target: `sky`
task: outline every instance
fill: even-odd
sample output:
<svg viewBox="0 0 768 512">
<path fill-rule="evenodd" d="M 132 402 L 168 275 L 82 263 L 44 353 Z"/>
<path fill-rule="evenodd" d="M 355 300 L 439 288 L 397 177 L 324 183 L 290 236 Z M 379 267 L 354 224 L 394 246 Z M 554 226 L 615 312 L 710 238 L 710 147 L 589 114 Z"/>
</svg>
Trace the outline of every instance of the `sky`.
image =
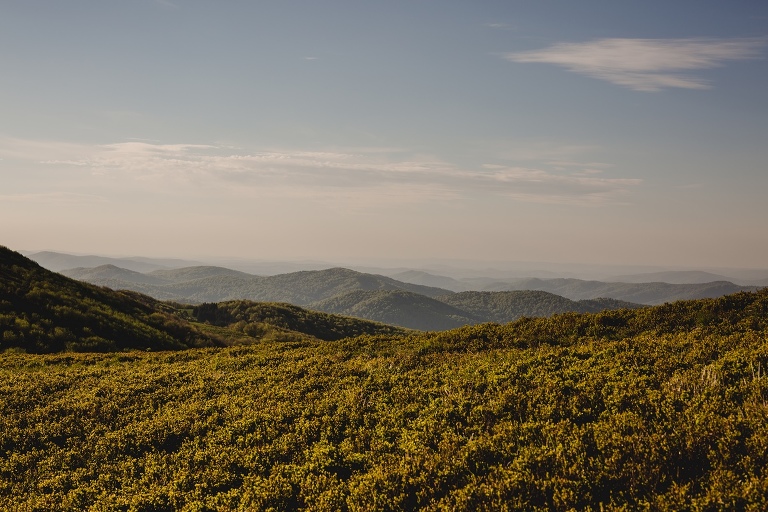
<svg viewBox="0 0 768 512">
<path fill-rule="evenodd" d="M 130 256 L 379 262 L 413 260 L 530 261 L 616 265 L 768 268 L 768 2 L 699 0 L 608 2 L 601 0 L 473 1 L 431 0 L 345 1 L 97 0 L 0 0 L 0 244 L 15 249 Z"/>
</svg>

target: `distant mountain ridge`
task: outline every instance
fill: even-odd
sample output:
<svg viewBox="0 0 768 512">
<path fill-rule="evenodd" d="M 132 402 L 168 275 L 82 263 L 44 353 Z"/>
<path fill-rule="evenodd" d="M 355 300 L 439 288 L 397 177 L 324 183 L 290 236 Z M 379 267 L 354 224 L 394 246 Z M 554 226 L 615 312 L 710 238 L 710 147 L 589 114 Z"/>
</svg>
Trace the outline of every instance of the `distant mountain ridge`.
<svg viewBox="0 0 768 512">
<path fill-rule="evenodd" d="M 71 277 L 82 279 L 98 285 L 131 290 L 150 295 L 159 299 L 195 303 L 211 303 L 238 300 L 290 303 L 323 312 L 350 316 L 413 329 L 426 330 L 443 330 L 471 324 L 493 321 L 502 323 L 512 321 L 522 316 L 548 316 L 555 313 L 599 311 L 638 305 L 607 299 L 597 305 L 581 304 L 547 292 L 466 292 L 455 294 L 445 289 L 402 282 L 388 277 L 339 268 L 316 271 L 304 271 L 274 276 L 256 276 L 220 267 L 203 266 L 157 270 L 144 274 L 109 265 L 105 265 L 91 269 L 73 269 L 61 272 Z"/>
<path fill-rule="evenodd" d="M 425 283 L 441 284 L 455 288 L 477 286 L 480 290 L 454 292 L 445 288 L 407 282 L 376 274 L 368 274 L 344 268 L 302 271 L 270 276 L 258 276 L 222 267 L 198 266 L 175 269 L 160 269 L 142 274 L 108 264 L 91 269 L 80 268 L 61 271 L 66 275 L 110 288 L 132 290 L 160 299 L 195 304 L 239 300 L 288 303 L 330 313 L 347 315 L 414 329 L 443 330 L 469 324 L 492 321 L 502 323 L 512 321 L 522 316 L 544 316 L 567 312 L 596 312 L 608 309 L 630 308 L 685 299 L 712 298 L 741 291 L 753 291 L 755 287 L 738 286 L 726 281 L 692 284 L 603 282 L 564 278 L 526 278 L 499 280 L 476 278 L 457 280 L 420 271 L 399 272 L 396 276 Z"/>
<path fill-rule="evenodd" d="M 46 269 L 20 254 L 0 246 L 0 352 L 11 349 L 39 353 L 70 351 L 106 352 L 132 350 L 168 350 L 270 341 L 334 340 L 361 335 L 401 335 L 406 332 L 401 328 L 360 319 L 312 311 L 289 304 L 237 301 L 203 304 L 194 308 L 183 307 L 177 304 L 160 302 L 154 298 L 131 291 L 116 291 L 75 280 Z M 108 265 L 92 269 L 79 269 L 80 273 L 111 276 L 120 275 L 138 280 L 149 276 Z M 190 271 L 192 275 L 223 272 L 229 269 L 199 268 Z"/>
<path fill-rule="evenodd" d="M 598 297 L 604 297 L 650 305 L 684 299 L 712 298 L 740 291 L 753 291 L 763 285 L 768 284 L 768 280 L 754 280 L 752 285 L 736 284 L 721 275 L 698 271 L 676 271 L 618 276 L 608 281 L 587 280 L 572 278 L 554 278 L 532 277 L 505 278 L 475 277 L 456 279 L 420 271 L 398 272 L 392 276 L 407 282 L 418 284 L 438 284 L 454 292 L 475 291 L 512 291 L 533 290 L 546 291 L 574 300 L 586 300 Z M 668 278 L 670 282 L 664 282 L 663 278 Z"/>
<path fill-rule="evenodd" d="M 230 300 L 247 300 L 273 302 L 286 302 L 298 305 L 303 305 L 357 290 L 401 290 L 432 297 L 448 294 L 450 290 L 402 282 L 385 276 L 364 273 L 342 268 L 296 272 L 271 276 L 258 276 L 220 267 L 202 266 L 177 269 L 156 270 L 145 274 L 139 274 L 112 266 L 102 266 L 91 269 L 78 268 L 60 271 L 63 275 L 112 288 L 133 290 L 164 300 L 174 300 L 193 303 L 214 302 Z"/>
<path fill-rule="evenodd" d="M 514 321 L 524 316 L 533 317 L 544 317 L 562 313 L 590 313 L 612 309 L 637 308 L 642 306 L 612 299 L 599 299 L 575 301 L 546 292 L 537 291 L 487 292 L 465 292 L 432 298 L 402 291 L 367 291 L 359 290 L 309 304 L 308 308 L 331 313 L 353 316 L 419 330 L 446 330 L 461 326 L 488 322 L 505 323 Z"/>
<path fill-rule="evenodd" d="M 194 304 L 239 300 L 288 303 L 418 329 L 437 330 L 486 321 L 507 322 L 522 316 L 546 316 L 564 311 L 588 312 L 644 305 L 654 305 L 684 299 L 712 298 L 743 291 L 753 291 L 758 287 L 733 284 L 723 274 L 701 271 L 665 271 L 618 275 L 610 281 L 583 280 L 570 277 L 477 277 L 461 276 L 451 277 L 423 269 L 371 269 L 370 273 L 339 267 L 298 271 L 272 275 L 257 275 L 221 266 L 201 265 L 179 259 L 133 258 L 111 258 L 99 256 L 80 256 L 49 252 L 28 254 L 48 268 L 57 268 L 64 275 L 101 286 L 138 292 L 158 299 Z M 248 268 L 276 269 L 280 267 L 262 262 Z M 743 275 L 760 277 L 760 271 L 755 270 Z M 630 271 L 643 272 L 641 268 L 623 267 Z M 321 267 L 323 263 L 313 262 L 309 267 Z M 542 292 L 515 295 L 509 292 Z M 74 268 L 60 268 L 77 262 Z"/>
<path fill-rule="evenodd" d="M 660 282 L 672 284 L 702 284 L 720 281 L 728 281 L 732 283 L 733 279 L 723 275 L 702 271 L 663 271 L 665 272 L 643 273 L 639 274 L 619 275 L 606 280 L 610 282 L 637 283 L 645 283 Z"/>
<path fill-rule="evenodd" d="M 106 265 L 113 265 L 117 267 L 143 273 L 161 269 L 195 266 L 198 262 L 177 259 L 147 258 L 142 257 L 124 258 L 117 258 L 93 255 L 74 255 L 48 251 L 29 253 L 27 257 L 47 269 L 57 272 L 64 270 L 76 268 L 91 268 Z"/>
<path fill-rule="evenodd" d="M 681 300 L 708 298 L 714 298 L 743 291 L 754 291 L 759 287 L 751 286 L 739 286 L 727 281 L 718 281 L 700 284 L 673 284 L 657 282 L 645 283 L 627 283 L 592 281 L 566 278 L 548 279 L 541 279 L 531 278 L 496 283 L 485 286 L 484 291 L 538 290 L 551 292 L 575 300 L 581 300 L 602 297 L 649 305 L 654 305 Z"/>
</svg>

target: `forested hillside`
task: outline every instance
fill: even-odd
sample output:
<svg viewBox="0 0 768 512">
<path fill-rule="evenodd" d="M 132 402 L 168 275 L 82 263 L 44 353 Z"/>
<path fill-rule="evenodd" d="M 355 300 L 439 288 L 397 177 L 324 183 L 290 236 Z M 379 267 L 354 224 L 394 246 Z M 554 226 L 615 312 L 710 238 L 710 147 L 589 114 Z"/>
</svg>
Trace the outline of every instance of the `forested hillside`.
<svg viewBox="0 0 768 512">
<path fill-rule="evenodd" d="M 445 330 L 468 324 L 481 323 L 483 319 L 439 300 L 422 295 L 403 291 L 375 291 L 358 290 L 312 303 L 307 306 L 316 310 L 353 316 L 419 330 Z"/>
<path fill-rule="evenodd" d="M 309 304 L 308 308 L 357 317 L 419 330 L 445 330 L 467 325 L 489 322 L 505 323 L 513 321 L 523 316 L 548 316 L 559 313 L 574 312 L 597 312 L 609 309 L 636 308 L 640 305 L 609 299 L 574 301 L 547 292 L 531 291 L 499 292 L 464 292 L 431 298 L 422 295 L 401 291 L 368 291 L 358 290 Z"/>
<path fill-rule="evenodd" d="M 522 316 L 537 317 L 569 312 L 585 313 L 590 312 L 598 312 L 608 309 L 637 308 L 641 305 L 612 299 L 598 299 L 575 301 L 548 292 L 527 290 L 527 291 L 489 292 L 474 292 L 470 291 L 439 297 L 439 300 L 469 313 L 475 317 L 487 322 L 505 323 L 516 320 Z"/>
<path fill-rule="evenodd" d="M 73 280 L 47 270 L 19 254 L 0 245 L 0 345 L 1 349 L 16 348 L 32 352 L 53 352 L 65 350 L 96 351 L 111 351 L 123 349 L 146 349 L 163 350 L 224 344 L 221 339 L 204 331 L 175 315 L 173 309 L 149 297 L 130 292 L 118 292 Z"/>
<path fill-rule="evenodd" d="M 404 335 L 406 330 L 386 324 L 309 310 L 285 303 L 271 303 L 244 301 L 230 301 L 219 303 L 206 303 L 194 307 L 192 314 L 197 321 L 205 322 L 243 332 L 257 338 L 271 328 L 276 327 L 309 335 L 317 339 L 330 341 L 367 334 L 372 335 Z"/>
<path fill-rule="evenodd" d="M 768 291 L 638 309 L 521 319 L 508 325 L 487 324 L 436 333 L 365 336 L 334 341 L 263 342 L 246 346 L 154 353 L 32 355 L 0 353 L 0 509 L 9 510 L 407 510 L 766 510 L 768 501 Z M 241 311 L 235 303 L 223 310 Z"/>
<path fill-rule="evenodd" d="M 402 329 L 369 321 L 309 311 L 292 305 L 239 301 L 217 304 L 204 304 L 194 309 L 186 305 L 160 302 L 147 296 L 128 291 L 115 291 L 83 283 L 49 271 L 17 253 L 0 246 L 0 350 L 17 349 L 29 352 L 90 351 L 114 351 L 130 349 L 163 350 L 250 343 L 267 340 L 332 340 L 364 334 L 403 334 Z M 140 280 L 148 276 L 123 269 L 100 267 L 99 271 L 128 273 Z M 223 272 L 199 268 L 195 272 Z"/>
<path fill-rule="evenodd" d="M 219 267 L 196 267 L 154 271 L 147 274 L 146 280 L 111 266 L 103 266 L 95 269 L 76 268 L 62 271 L 64 275 L 102 286 L 137 291 L 162 300 L 173 300 L 191 303 L 216 302 L 231 300 L 245 300 L 275 302 L 288 302 L 299 306 L 358 290 L 403 290 L 431 297 L 451 293 L 443 289 L 406 283 L 380 275 L 368 274 L 342 268 L 296 272 L 271 276 L 257 276 Z"/>
<path fill-rule="evenodd" d="M 442 330 L 484 322 L 510 322 L 522 316 L 544 316 L 566 312 L 591 312 L 637 306 L 631 303 L 610 299 L 596 299 L 578 302 L 544 292 L 467 292 L 455 294 L 444 289 L 411 284 L 378 275 L 362 273 L 340 268 L 317 271 L 307 271 L 264 277 L 256 276 L 220 267 L 203 266 L 158 270 L 143 274 L 108 265 L 91 269 L 77 268 L 62 272 L 67 276 L 116 289 L 127 289 L 150 295 L 158 299 L 186 302 L 194 304 L 230 301 L 240 299 L 269 302 L 287 302 L 324 312 L 350 316 L 420 330 Z"/>
</svg>

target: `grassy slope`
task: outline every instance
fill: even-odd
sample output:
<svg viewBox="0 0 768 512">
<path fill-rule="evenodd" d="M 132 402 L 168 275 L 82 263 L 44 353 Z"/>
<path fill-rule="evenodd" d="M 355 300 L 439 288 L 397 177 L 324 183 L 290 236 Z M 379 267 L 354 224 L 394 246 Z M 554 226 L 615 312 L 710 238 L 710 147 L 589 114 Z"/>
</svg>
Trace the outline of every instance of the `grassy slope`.
<svg viewBox="0 0 768 512">
<path fill-rule="evenodd" d="M 32 355 L 0 354 L 0 508 L 5 509 L 242 510 L 416 510 L 610 510 L 629 509 L 764 510 L 768 505 L 768 291 L 640 309 L 522 320 L 505 326 L 490 324 L 406 337 L 363 337 L 334 342 L 262 343 L 253 346 L 163 353 Z"/>
</svg>

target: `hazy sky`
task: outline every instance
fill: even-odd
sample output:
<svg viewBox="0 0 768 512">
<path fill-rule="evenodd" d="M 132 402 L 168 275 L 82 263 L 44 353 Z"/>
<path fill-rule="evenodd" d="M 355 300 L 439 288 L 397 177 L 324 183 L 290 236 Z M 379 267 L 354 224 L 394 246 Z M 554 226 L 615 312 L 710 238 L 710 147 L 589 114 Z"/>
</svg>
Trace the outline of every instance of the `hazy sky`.
<svg viewBox="0 0 768 512">
<path fill-rule="evenodd" d="M 489 1 L 407 0 L 368 1 L 0 0 L 0 244 L 16 249 L 147 256 L 367 260 L 429 258 L 705 266 L 768 266 L 768 1 L 746 1 Z"/>
</svg>

